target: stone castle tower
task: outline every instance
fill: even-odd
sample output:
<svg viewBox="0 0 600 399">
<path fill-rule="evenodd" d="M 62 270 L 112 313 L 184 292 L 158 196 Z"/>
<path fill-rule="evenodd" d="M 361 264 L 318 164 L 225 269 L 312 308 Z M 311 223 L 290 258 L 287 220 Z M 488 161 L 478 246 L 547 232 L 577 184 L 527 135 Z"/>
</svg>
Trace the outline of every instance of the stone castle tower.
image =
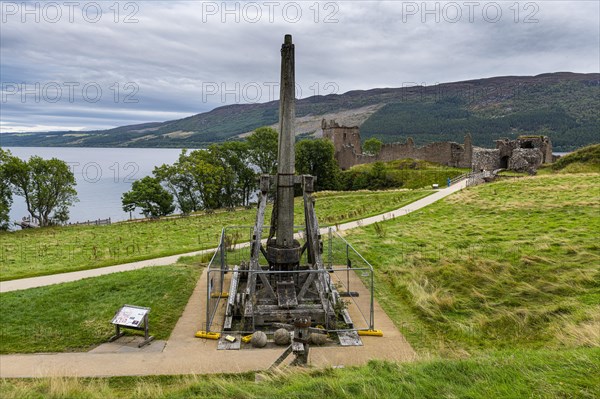
<svg viewBox="0 0 600 399">
<path fill-rule="evenodd" d="M 380 161 L 390 161 L 408 158 L 436 162 L 448 166 L 470 168 L 473 154 L 472 140 L 470 134 L 466 134 L 464 144 L 449 142 L 430 143 L 422 147 L 417 147 L 412 138 L 408 138 L 406 143 L 390 143 L 382 145 L 381 151 L 376 155 L 367 155 L 362 152 L 360 130 L 358 126 L 347 127 L 340 125 L 333 120 L 327 121 L 323 119 L 321 125 L 323 132 L 323 137 L 332 141 L 335 151 L 335 157 L 341 169 L 347 169 L 355 165 Z"/>
</svg>

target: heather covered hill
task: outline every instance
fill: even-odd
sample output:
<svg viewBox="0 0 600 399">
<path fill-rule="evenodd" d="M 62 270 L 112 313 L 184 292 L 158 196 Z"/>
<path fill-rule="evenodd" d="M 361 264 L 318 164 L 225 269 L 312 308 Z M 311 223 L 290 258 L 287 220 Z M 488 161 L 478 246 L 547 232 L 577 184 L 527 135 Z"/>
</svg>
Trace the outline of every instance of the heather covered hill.
<svg viewBox="0 0 600 399">
<path fill-rule="evenodd" d="M 363 139 L 375 136 L 385 142 L 402 141 L 412 136 L 417 144 L 448 140 L 461 142 L 467 132 L 471 132 L 475 146 L 492 146 L 494 139 L 501 137 L 515 137 L 522 134 L 549 135 L 553 141 L 555 150 L 566 151 L 597 142 L 600 129 L 600 73 L 584 74 L 561 72 L 530 76 L 506 76 L 434 85 L 349 91 L 345 94 L 309 97 L 297 101 L 298 135 L 309 136 L 318 132 L 321 118 L 334 119 L 343 124 L 360 125 Z M 169 147 L 202 147 L 211 143 L 235 139 L 261 126 L 277 124 L 279 101 L 257 104 L 237 104 L 220 107 L 211 111 L 172 121 L 125 126 L 103 131 L 75 132 L 57 132 L 2 135 L 2 146 Z"/>
</svg>

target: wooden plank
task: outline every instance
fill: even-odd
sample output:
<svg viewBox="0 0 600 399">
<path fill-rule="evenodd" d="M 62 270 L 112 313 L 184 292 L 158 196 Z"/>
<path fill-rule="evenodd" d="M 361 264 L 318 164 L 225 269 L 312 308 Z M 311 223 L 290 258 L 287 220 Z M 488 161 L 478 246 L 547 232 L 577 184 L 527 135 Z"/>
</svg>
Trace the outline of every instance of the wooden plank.
<svg viewBox="0 0 600 399">
<path fill-rule="evenodd" d="M 236 293 L 238 285 L 240 273 L 239 272 L 239 266 L 235 266 L 233 270 L 233 274 L 231 279 L 229 292 L 230 294 L 228 298 L 225 314 L 225 320 L 222 328 L 226 331 L 230 331 L 232 327 L 233 319 L 233 309 L 235 302 L 237 296 L 232 293 Z"/>
<path fill-rule="evenodd" d="M 347 309 L 343 309 L 341 313 L 345 323 L 348 326 L 346 327 L 351 329 L 354 328 L 354 325 L 352 320 Z"/>
<path fill-rule="evenodd" d="M 296 297 L 295 286 L 293 281 L 287 281 L 283 282 L 277 282 L 277 294 L 278 304 L 279 308 L 294 308 L 298 306 L 298 301 Z"/>
</svg>

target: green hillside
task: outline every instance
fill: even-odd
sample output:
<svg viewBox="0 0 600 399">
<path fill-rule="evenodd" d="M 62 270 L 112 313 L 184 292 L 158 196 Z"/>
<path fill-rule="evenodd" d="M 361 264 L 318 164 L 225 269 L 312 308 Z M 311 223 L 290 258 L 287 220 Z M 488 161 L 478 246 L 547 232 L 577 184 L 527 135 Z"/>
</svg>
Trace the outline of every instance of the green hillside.
<svg viewBox="0 0 600 399">
<path fill-rule="evenodd" d="M 563 82 L 551 86 L 539 85 L 523 86 L 517 97 L 487 104 L 480 104 L 460 97 L 436 99 L 427 97 L 422 100 L 389 104 L 379 110 L 364 123 L 361 130 L 363 138 L 375 136 L 383 141 L 390 142 L 404 141 L 411 136 L 418 145 L 434 141 L 451 141 L 462 142 L 466 132 L 470 132 L 476 145 L 491 146 L 491 139 L 502 137 L 516 138 L 520 135 L 546 135 L 551 137 L 555 149 L 568 150 L 599 141 L 600 121 L 599 115 L 600 101 L 597 87 L 587 85 L 580 82 Z"/>
<path fill-rule="evenodd" d="M 581 148 L 561 158 L 552 165 L 552 169 L 556 171 L 567 172 L 600 172 L 600 144 L 596 144 Z"/>
<path fill-rule="evenodd" d="M 472 134 L 476 146 L 493 146 L 493 140 L 502 137 L 515 137 L 521 134 L 550 135 L 556 151 L 567 151 L 598 141 L 597 133 L 600 129 L 600 73 L 580 74 L 563 72 L 533 76 L 509 76 L 424 86 L 353 91 L 338 95 L 314 96 L 297 101 L 297 117 L 304 117 L 317 122 L 325 116 L 330 119 L 348 112 L 364 116 L 361 128 L 363 138 L 375 136 L 386 142 L 402 141 L 411 135 L 417 144 L 448 140 L 461 142 L 467 132 Z M 262 126 L 275 124 L 278 120 L 278 101 L 259 104 L 230 105 L 178 120 L 121 127 L 103 131 L 5 134 L 1 136 L 1 146 L 173 147 L 186 148 L 203 147 L 211 143 L 238 138 L 243 134 Z M 376 106 L 380 109 L 372 115 L 365 110 L 364 106 Z"/>
<path fill-rule="evenodd" d="M 401 218 L 350 232 L 348 238 L 376 268 L 376 283 L 378 299 L 413 345 L 424 350 L 452 354 L 477 352 L 490 349 L 541 348 L 557 348 L 600 345 L 600 249 L 597 238 L 600 227 L 600 174 L 562 174 L 504 180 L 462 191 L 430 206 Z"/>
</svg>

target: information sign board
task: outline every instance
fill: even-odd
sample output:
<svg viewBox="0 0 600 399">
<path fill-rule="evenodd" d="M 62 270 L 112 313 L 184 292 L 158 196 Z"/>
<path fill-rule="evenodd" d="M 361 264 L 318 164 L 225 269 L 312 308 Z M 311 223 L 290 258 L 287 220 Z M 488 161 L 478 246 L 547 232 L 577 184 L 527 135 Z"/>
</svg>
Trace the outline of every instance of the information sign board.
<svg viewBox="0 0 600 399">
<path fill-rule="evenodd" d="M 148 315 L 150 311 L 150 308 L 141 307 L 132 305 L 123 305 L 115 314 L 111 322 L 115 327 L 115 334 L 109 340 L 109 342 L 114 341 L 124 335 L 124 332 L 119 329 L 122 327 L 145 331 L 144 332 L 144 341 L 137 346 L 141 347 L 153 341 L 154 337 L 149 335 L 149 328 Z"/>
<path fill-rule="evenodd" d="M 112 324 L 118 324 L 122 326 L 131 327 L 139 327 L 143 325 L 144 319 L 150 310 L 146 308 L 135 307 L 126 305 L 119 310 L 112 320 Z"/>
</svg>

